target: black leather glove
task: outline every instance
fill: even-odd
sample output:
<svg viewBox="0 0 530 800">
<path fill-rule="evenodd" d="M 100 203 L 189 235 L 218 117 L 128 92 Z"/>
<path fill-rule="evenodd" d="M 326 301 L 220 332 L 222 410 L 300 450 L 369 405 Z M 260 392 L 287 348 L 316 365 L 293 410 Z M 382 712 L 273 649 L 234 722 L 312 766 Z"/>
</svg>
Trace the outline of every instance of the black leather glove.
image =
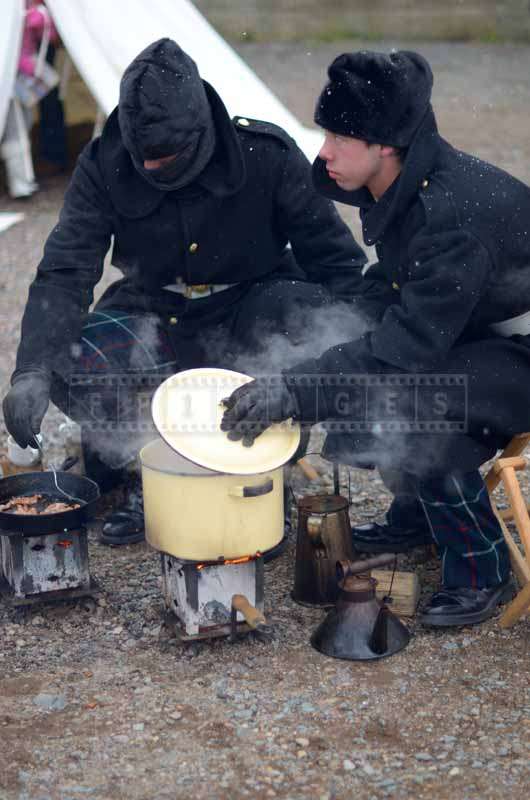
<svg viewBox="0 0 530 800">
<path fill-rule="evenodd" d="M 298 406 L 295 396 L 290 392 L 283 377 L 274 380 L 268 379 L 261 379 L 250 382 L 236 389 L 223 403 L 226 409 L 221 422 L 221 430 L 228 432 L 228 438 L 234 441 L 242 440 L 243 446 L 251 446 L 259 435 L 271 425 L 290 418 L 296 419 L 299 413 Z"/>
<path fill-rule="evenodd" d="M 36 447 L 35 435 L 39 433 L 41 424 L 49 404 L 50 394 L 50 377 L 45 373 L 39 370 L 31 371 L 17 372 L 11 381 L 12 385 L 10 390 L 3 401 L 3 409 L 6 428 L 18 445 L 23 448 L 29 446 Z"/>
</svg>

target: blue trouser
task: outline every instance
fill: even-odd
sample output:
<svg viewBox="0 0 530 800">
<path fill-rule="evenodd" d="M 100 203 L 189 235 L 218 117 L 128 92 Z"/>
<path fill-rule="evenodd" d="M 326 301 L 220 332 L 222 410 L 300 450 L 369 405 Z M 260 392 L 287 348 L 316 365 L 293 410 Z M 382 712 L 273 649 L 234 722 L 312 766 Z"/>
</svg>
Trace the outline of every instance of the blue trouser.
<svg viewBox="0 0 530 800">
<path fill-rule="evenodd" d="M 493 511 L 486 486 L 478 470 L 470 473 L 447 475 L 443 480 L 420 483 L 419 498 L 425 513 L 433 537 L 441 554 L 443 585 L 447 588 L 466 586 L 473 588 L 482 588 L 496 585 L 507 580 L 510 573 L 509 552 L 498 520 Z"/>
<path fill-rule="evenodd" d="M 409 529 L 428 528 L 439 551 L 442 562 L 442 581 L 445 588 L 452 588 L 466 586 L 473 588 L 493 586 L 506 580 L 510 572 L 509 554 L 499 522 L 492 509 L 487 489 L 479 470 L 465 473 L 455 473 L 424 481 L 408 476 L 386 475 L 382 472 L 383 480 L 396 495 L 387 513 L 387 522 L 397 527 Z"/>
</svg>

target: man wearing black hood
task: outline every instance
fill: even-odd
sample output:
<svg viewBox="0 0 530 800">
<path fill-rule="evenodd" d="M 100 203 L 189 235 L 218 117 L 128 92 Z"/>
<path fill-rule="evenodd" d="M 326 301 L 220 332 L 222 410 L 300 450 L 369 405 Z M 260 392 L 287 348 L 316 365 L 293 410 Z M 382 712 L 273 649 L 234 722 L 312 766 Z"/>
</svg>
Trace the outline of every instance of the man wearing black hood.
<svg viewBox="0 0 530 800">
<path fill-rule="evenodd" d="M 303 335 L 305 315 L 291 313 L 324 305 L 336 298 L 347 300 L 363 289 L 362 267 L 367 260 L 332 204 L 312 189 L 310 164 L 291 138 L 275 125 L 239 117 L 232 121 L 216 91 L 200 77 L 195 63 L 175 42 L 165 38 L 147 47 L 128 67 L 121 80 L 119 104 L 110 116 L 101 135 L 87 146 L 79 158 L 58 223 L 46 242 L 44 255 L 29 292 L 11 390 L 3 402 L 6 426 L 21 447 L 34 442 L 50 399 L 77 420 L 94 421 L 97 431 L 82 428 L 86 470 L 105 490 L 124 477 L 120 470 L 130 458 L 137 442 L 133 433 L 112 431 L 118 411 L 127 422 L 127 406 L 145 376 L 155 378 L 150 385 L 181 369 L 202 366 L 231 366 L 239 354 L 260 351 L 267 333 L 281 333 L 295 340 Z M 143 538 L 143 516 L 138 491 L 130 490 L 125 508 L 113 514 L 104 527 L 103 540 L 109 543 L 131 542 Z M 108 288 L 92 314 L 87 315 L 112 237 L 112 262 L 125 275 Z M 102 382 L 100 386 L 93 376 L 128 375 L 127 386 Z M 86 387 L 70 393 L 73 372 L 79 388 L 84 373 Z"/>
<path fill-rule="evenodd" d="M 314 186 L 325 196 L 360 208 L 365 243 L 375 246 L 379 260 L 366 274 L 391 293 L 380 297 L 377 326 L 357 340 L 330 349 L 317 359 L 289 368 L 272 395 L 265 383 L 246 384 L 230 398 L 222 425 L 233 439 L 245 435 L 247 445 L 271 422 L 293 416 L 305 422 L 327 421 L 326 455 L 360 467 L 377 467 L 395 497 L 387 515 L 387 525 L 372 524 L 353 528 L 354 547 L 365 552 L 400 552 L 434 540 L 442 558 L 442 590 L 432 597 L 421 618 L 425 624 L 443 626 L 479 623 L 493 614 L 497 605 L 512 596 L 508 550 L 478 469 L 515 435 L 530 429 L 530 189 L 504 171 L 457 150 L 439 136 L 431 104 L 432 74 L 426 59 L 414 52 L 393 52 L 389 55 L 364 51 L 338 56 L 329 68 L 329 80 L 316 105 L 315 121 L 325 130 L 325 140 L 313 169 Z"/>
</svg>

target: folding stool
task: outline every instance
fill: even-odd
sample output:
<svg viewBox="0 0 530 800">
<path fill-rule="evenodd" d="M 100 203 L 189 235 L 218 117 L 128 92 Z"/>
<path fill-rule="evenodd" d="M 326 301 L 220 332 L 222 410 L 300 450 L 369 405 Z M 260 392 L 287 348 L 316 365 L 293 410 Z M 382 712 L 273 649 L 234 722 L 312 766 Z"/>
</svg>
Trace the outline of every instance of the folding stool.
<svg viewBox="0 0 530 800">
<path fill-rule="evenodd" d="M 516 472 L 524 469 L 527 465 L 527 460 L 521 455 L 530 441 L 530 433 L 522 433 L 513 437 L 502 453 L 494 462 L 485 479 L 485 483 L 490 497 L 493 509 L 499 520 L 509 551 L 513 571 L 521 587 L 519 593 L 507 607 L 500 618 L 500 627 L 510 627 L 530 609 L 530 524 L 529 507 L 524 500 Z M 493 498 L 493 491 L 502 482 L 510 507 L 505 510 L 499 510 Z M 519 534 L 523 548 L 522 553 L 507 526 L 507 522 L 513 520 Z"/>
</svg>

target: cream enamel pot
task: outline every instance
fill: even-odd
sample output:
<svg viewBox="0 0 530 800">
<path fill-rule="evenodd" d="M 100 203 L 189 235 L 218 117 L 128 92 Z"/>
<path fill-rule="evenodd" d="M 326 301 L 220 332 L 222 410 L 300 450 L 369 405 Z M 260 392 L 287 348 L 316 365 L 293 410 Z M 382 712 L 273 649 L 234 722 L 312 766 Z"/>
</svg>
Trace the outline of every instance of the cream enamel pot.
<svg viewBox="0 0 530 800">
<path fill-rule="evenodd" d="M 265 552 L 279 543 L 283 536 L 284 521 L 283 500 L 283 467 L 255 474 L 237 475 L 216 472 L 197 465 L 179 455 L 160 438 L 146 445 L 140 452 L 142 475 L 146 540 L 156 549 L 182 559 L 204 561 L 238 558 Z"/>
</svg>

